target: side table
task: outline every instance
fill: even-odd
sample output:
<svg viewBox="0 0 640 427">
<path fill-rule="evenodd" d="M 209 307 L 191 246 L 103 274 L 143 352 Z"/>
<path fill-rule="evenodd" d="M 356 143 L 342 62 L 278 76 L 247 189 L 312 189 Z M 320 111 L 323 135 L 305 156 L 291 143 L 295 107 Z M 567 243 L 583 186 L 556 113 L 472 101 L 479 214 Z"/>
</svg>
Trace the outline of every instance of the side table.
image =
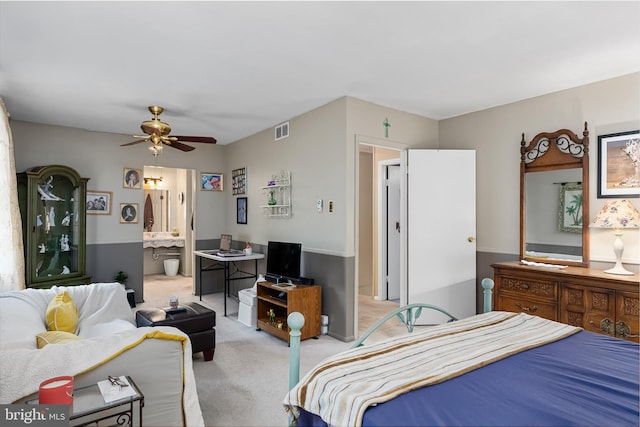
<svg viewBox="0 0 640 427">
<path fill-rule="evenodd" d="M 74 388 L 73 397 L 73 404 L 70 413 L 70 426 L 85 426 L 98 423 L 100 421 L 110 419 L 114 419 L 118 426 L 128 426 L 130 427 L 143 425 L 142 410 L 144 406 L 144 396 L 132 379 L 127 375 L 127 380 L 136 393 L 135 395 L 112 402 L 106 404 L 97 384 L 93 384 L 88 386 L 78 388 Z M 139 417 L 134 425 L 134 408 L 137 402 L 139 412 Z M 39 402 L 37 398 L 26 401 L 27 404 L 38 404 Z"/>
</svg>

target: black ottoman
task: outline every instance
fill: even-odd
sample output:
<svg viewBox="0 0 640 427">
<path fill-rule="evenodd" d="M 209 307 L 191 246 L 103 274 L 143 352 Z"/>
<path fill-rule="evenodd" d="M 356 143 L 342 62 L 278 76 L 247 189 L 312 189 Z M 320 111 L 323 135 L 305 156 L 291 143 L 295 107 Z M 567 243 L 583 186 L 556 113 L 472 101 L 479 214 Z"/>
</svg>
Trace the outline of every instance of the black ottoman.
<svg viewBox="0 0 640 427">
<path fill-rule="evenodd" d="M 189 302 L 179 306 L 187 310 L 182 312 L 168 313 L 164 310 L 160 308 L 140 310 L 136 311 L 136 323 L 138 327 L 149 326 L 170 326 L 178 328 L 189 336 L 191 343 L 193 353 L 203 352 L 204 360 L 208 361 L 212 360 L 215 350 L 215 311 L 209 309 L 195 302 Z"/>
</svg>

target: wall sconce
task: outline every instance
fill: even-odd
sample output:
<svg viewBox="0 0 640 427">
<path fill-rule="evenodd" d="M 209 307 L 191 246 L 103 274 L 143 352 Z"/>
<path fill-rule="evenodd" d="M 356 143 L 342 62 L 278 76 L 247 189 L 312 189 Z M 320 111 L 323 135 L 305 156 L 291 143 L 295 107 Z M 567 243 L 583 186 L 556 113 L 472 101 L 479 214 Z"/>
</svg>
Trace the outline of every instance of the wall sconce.
<svg viewBox="0 0 640 427">
<path fill-rule="evenodd" d="M 163 178 L 161 177 L 157 178 L 151 177 L 145 177 L 144 180 L 145 185 L 151 185 L 149 186 L 154 187 L 158 186 L 158 183 L 163 181 Z"/>
</svg>

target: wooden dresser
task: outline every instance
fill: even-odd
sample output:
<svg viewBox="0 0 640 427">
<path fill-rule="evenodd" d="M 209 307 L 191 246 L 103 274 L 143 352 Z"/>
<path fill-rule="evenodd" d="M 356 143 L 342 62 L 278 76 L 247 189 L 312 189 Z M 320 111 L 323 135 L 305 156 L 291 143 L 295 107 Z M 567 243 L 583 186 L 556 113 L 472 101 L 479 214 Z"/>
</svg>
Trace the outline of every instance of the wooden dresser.
<svg viewBox="0 0 640 427">
<path fill-rule="evenodd" d="M 494 291 L 493 310 L 524 312 L 568 324 L 582 327 L 586 330 L 605 334 L 640 343 L 640 275 L 625 276 L 608 274 L 596 269 L 577 267 L 570 267 L 559 269 L 527 266 L 516 261 L 493 264 L 495 286 Z"/>
</svg>

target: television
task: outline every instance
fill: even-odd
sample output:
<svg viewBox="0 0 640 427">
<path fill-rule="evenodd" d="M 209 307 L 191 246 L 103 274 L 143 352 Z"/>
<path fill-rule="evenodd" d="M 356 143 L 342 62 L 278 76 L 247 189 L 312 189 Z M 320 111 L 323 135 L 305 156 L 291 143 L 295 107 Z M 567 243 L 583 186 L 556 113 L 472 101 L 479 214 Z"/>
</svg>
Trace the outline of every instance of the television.
<svg viewBox="0 0 640 427">
<path fill-rule="evenodd" d="M 269 241 L 267 249 L 267 260 L 266 279 L 273 283 L 290 282 L 299 282 L 301 274 L 301 243 L 293 243 Z"/>
</svg>

